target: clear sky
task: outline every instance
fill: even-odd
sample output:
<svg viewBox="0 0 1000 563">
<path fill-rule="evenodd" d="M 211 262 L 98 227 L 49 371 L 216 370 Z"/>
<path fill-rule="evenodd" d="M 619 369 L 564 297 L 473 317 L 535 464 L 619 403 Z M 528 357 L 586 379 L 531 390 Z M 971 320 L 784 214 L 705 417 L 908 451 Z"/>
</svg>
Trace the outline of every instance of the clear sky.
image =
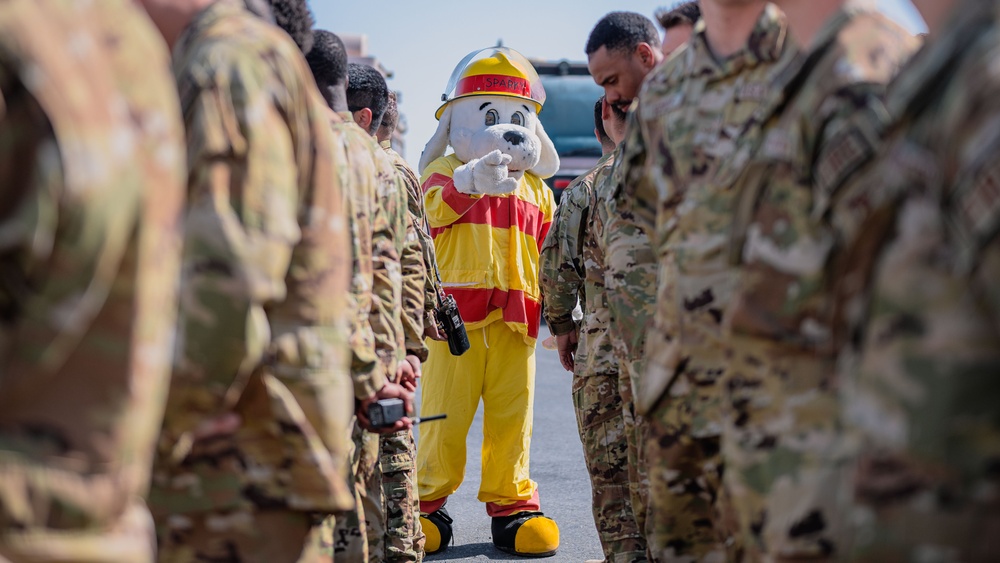
<svg viewBox="0 0 1000 563">
<path fill-rule="evenodd" d="M 319 27 L 338 33 L 367 34 L 369 54 L 376 56 L 394 75 L 389 81 L 390 88 L 402 92 L 400 111 L 405 114 L 409 126 L 404 157 L 415 167 L 421 151 L 438 125 L 433 116 L 454 66 L 469 52 L 494 45 L 499 40 L 530 58 L 585 60 L 584 45 L 594 24 L 607 12 L 615 10 L 635 11 L 650 16 L 659 8 L 675 4 L 675 0 L 534 0 L 504 0 L 489 2 L 478 0 L 389 0 L 377 1 L 309 0 Z M 925 30 L 923 23 L 909 0 L 878 0 L 879 7 L 913 32 Z"/>
</svg>

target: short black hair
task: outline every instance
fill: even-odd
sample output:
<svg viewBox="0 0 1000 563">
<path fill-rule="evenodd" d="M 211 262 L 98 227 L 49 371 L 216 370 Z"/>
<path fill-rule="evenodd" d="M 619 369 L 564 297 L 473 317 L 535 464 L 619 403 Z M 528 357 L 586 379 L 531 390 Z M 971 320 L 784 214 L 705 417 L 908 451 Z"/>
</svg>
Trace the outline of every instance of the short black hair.
<svg viewBox="0 0 1000 563">
<path fill-rule="evenodd" d="M 307 0 L 268 0 L 275 20 L 275 24 L 286 32 L 298 46 L 303 54 L 307 54 L 313 47 L 313 32 L 314 20 L 308 6 Z"/>
<path fill-rule="evenodd" d="M 388 87 L 382 74 L 372 66 L 355 63 L 349 63 L 348 70 L 347 102 L 349 109 L 352 113 L 365 108 L 371 109 L 372 115 L 372 120 L 369 133 L 374 134 L 380 124 L 388 102 Z"/>
<path fill-rule="evenodd" d="M 398 106 L 396 93 L 393 91 L 389 91 L 387 105 L 381 121 L 380 128 L 386 128 L 390 134 L 397 127 L 399 118 Z"/>
<path fill-rule="evenodd" d="M 676 5 L 670 9 L 662 9 L 657 11 L 655 15 L 656 18 L 665 31 L 681 25 L 689 25 L 694 26 L 701 17 L 700 4 L 696 1 L 687 1 Z"/>
<path fill-rule="evenodd" d="M 615 11 L 607 14 L 597 23 L 591 32 L 586 45 L 585 52 L 589 56 L 604 46 L 608 51 L 623 50 L 631 52 L 641 43 L 646 43 L 655 48 L 659 48 L 661 43 L 659 34 L 654 23 L 649 18 L 634 12 Z"/>
<path fill-rule="evenodd" d="M 604 96 L 600 97 L 595 104 L 594 115 L 595 127 L 598 133 L 599 140 L 602 144 L 613 143 L 606 131 L 603 121 L 603 108 Z"/>
<path fill-rule="evenodd" d="M 345 86 L 348 75 L 348 58 L 345 46 L 340 38 L 332 32 L 324 30 L 315 30 L 313 34 L 314 40 L 312 49 L 306 55 L 306 59 L 312 72 L 317 85 L 322 89 L 329 87 Z"/>
</svg>

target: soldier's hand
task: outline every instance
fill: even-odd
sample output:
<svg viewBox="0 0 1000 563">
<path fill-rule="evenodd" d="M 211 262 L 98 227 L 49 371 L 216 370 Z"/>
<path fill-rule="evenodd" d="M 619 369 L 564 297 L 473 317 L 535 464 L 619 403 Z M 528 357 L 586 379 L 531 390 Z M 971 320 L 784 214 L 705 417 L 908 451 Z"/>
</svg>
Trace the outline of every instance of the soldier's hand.
<svg viewBox="0 0 1000 563">
<path fill-rule="evenodd" d="M 420 361 L 414 356 L 408 356 L 398 364 L 395 382 L 402 386 L 406 391 L 414 392 L 416 388 Z M 417 363 L 415 364 L 411 361 L 411 359 Z"/>
<path fill-rule="evenodd" d="M 556 336 L 556 343 L 560 361 L 563 367 L 568 371 L 573 372 L 575 365 L 575 354 L 578 344 L 578 331 L 574 330 L 566 334 Z"/>
<path fill-rule="evenodd" d="M 369 432 L 386 434 L 412 428 L 412 421 L 409 417 L 405 417 L 398 421 L 393 427 L 376 429 L 372 427 L 368 415 L 368 408 L 375 400 L 394 398 L 402 399 L 407 413 L 414 413 L 413 394 L 397 383 L 388 382 L 375 394 L 357 403 L 356 414 L 359 424 Z"/>
<path fill-rule="evenodd" d="M 400 378 L 400 384 L 409 391 L 415 392 L 417 386 L 422 375 L 421 368 L 421 361 L 416 355 L 406 355 L 406 361 L 411 368 L 411 372 L 412 378 L 408 381 L 404 378 Z"/>
<path fill-rule="evenodd" d="M 424 337 L 437 341 L 447 341 L 446 337 L 440 329 L 434 311 L 427 312 L 424 328 Z"/>
</svg>

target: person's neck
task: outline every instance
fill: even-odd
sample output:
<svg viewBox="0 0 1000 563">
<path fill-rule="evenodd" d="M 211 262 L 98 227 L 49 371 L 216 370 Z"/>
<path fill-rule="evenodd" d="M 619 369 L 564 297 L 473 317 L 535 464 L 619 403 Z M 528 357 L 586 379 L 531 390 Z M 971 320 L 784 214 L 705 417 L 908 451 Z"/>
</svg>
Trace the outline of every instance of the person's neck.
<svg viewBox="0 0 1000 563">
<path fill-rule="evenodd" d="M 711 1 L 701 2 L 702 16 L 706 23 L 706 38 L 713 55 L 720 59 L 725 59 L 744 48 L 760 17 L 766 5 L 765 1 L 736 5 L 723 5 L 719 2 Z"/>
<path fill-rule="evenodd" d="M 202 12 L 213 5 L 218 0 L 187 0 L 182 2 L 177 2 L 174 7 L 175 13 L 175 17 L 171 18 L 166 26 L 160 28 L 168 47 L 172 50 L 183 33 Z"/>
<path fill-rule="evenodd" d="M 339 113 L 348 112 L 349 109 L 346 97 L 346 89 L 342 86 L 326 86 L 320 89 L 324 99 L 332 110 Z"/>
<path fill-rule="evenodd" d="M 809 50 L 817 34 L 828 20 L 845 5 L 845 0 L 782 0 L 781 7 L 787 18 L 789 32 L 800 48 Z"/>
</svg>

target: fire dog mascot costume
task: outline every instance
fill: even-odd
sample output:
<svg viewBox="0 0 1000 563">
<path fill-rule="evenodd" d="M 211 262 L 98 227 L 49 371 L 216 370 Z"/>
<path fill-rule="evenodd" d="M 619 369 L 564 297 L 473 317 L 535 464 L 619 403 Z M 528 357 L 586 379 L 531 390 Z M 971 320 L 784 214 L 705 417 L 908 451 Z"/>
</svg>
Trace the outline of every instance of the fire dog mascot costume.
<svg viewBox="0 0 1000 563">
<path fill-rule="evenodd" d="M 538 273 L 539 249 L 550 226 L 555 205 L 553 196 L 542 180 L 557 172 L 560 159 L 537 117 L 546 96 L 532 65 L 516 51 L 497 46 L 469 54 L 455 69 L 437 116 L 440 125 L 423 152 L 420 165 L 427 214 L 445 290 L 454 296 L 465 322 L 471 348 L 460 357 L 452 356 L 446 343 L 430 341 L 430 357 L 423 370 L 421 412 L 447 412 L 448 419 L 421 427 L 418 448 L 418 485 L 427 553 L 444 550 L 452 536 L 452 521 L 443 505 L 463 481 L 466 461 L 466 437 L 481 398 L 484 405 L 484 439 L 482 449 L 482 480 L 478 496 L 492 518 L 493 544 L 505 552 L 528 556 L 554 555 L 559 544 L 559 526 L 541 513 L 536 483 L 529 478 L 529 453 L 532 428 L 535 368 L 534 352 L 540 317 Z M 455 152 L 444 155 L 449 144 Z"/>
</svg>

